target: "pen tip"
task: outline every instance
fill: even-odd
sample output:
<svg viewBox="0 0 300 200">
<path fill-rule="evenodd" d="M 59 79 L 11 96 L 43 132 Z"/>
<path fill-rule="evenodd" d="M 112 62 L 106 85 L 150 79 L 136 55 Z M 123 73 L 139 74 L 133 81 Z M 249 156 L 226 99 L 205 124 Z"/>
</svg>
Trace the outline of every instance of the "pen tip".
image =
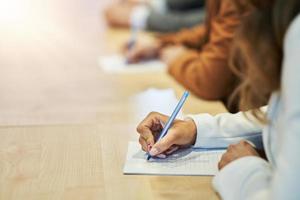
<svg viewBox="0 0 300 200">
<path fill-rule="evenodd" d="M 147 157 L 147 161 L 149 161 L 151 157 L 149 154 Z"/>
</svg>

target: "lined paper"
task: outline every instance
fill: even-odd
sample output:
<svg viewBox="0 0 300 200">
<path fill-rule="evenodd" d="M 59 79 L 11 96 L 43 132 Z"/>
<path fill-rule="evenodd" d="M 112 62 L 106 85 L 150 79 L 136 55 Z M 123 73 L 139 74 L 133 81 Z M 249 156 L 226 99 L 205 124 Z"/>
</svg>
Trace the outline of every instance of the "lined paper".
<svg viewBox="0 0 300 200">
<path fill-rule="evenodd" d="M 150 161 L 145 160 L 147 156 L 145 152 L 141 150 L 140 144 L 136 142 L 129 142 L 126 162 L 123 171 L 124 174 L 131 175 L 163 175 L 186 176 L 215 175 L 218 170 L 217 166 L 220 159 L 225 150 L 218 150 L 196 149 L 191 148 L 179 150 L 166 158 L 167 159 L 151 158 Z"/>
</svg>

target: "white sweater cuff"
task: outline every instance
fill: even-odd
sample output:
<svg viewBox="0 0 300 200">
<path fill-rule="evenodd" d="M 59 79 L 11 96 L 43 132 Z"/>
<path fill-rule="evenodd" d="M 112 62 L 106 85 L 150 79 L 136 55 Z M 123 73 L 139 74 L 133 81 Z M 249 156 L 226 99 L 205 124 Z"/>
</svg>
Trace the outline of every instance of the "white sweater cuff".
<svg viewBox="0 0 300 200">
<path fill-rule="evenodd" d="M 241 140 L 247 140 L 252 142 L 258 149 L 262 149 L 262 139 L 261 132 L 258 131 L 240 130 L 240 126 L 244 124 L 243 118 L 241 122 L 239 117 L 233 118 L 237 122 L 231 121 L 231 123 L 226 122 L 231 120 L 229 119 L 224 123 L 218 123 L 219 119 L 222 119 L 208 114 L 200 114 L 196 115 L 187 115 L 186 118 L 192 119 L 195 123 L 197 128 L 197 132 L 196 141 L 193 148 L 227 148 L 231 144 L 237 143 Z M 224 119 L 230 117 L 231 115 L 226 113 L 222 115 Z"/>
<path fill-rule="evenodd" d="M 259 194 L 260 198 L 258 199 L 262 199 L 268 194 L 270 177 L 272 176 L 272 172 L 270 164 L 261 158 L 254 156 L 247 156 L 234 161 L 226 166 L 214 177 L 213 181 L 213 185 L 214 189 L 218 192 L 223 199 L 237 200 L 242 199 L 252 199 Z"/>
<path fill-rule="evenodd" d="M 187 115 L 186 118 L 191 119 L 195 122 L 197 130 L 196 143 L 195 141 L 194 147 L 204 147 L 208 148 L 209 147 L 214 147 L 220 146 L 214 143 L 212 146 L 210 140 L 211 142 L 213 135 L 211 134 L 214 121 L 213 123 L 213 118 L 211 115 L 207 114 L 201 114 L 197 115 Z"/>
</svg>

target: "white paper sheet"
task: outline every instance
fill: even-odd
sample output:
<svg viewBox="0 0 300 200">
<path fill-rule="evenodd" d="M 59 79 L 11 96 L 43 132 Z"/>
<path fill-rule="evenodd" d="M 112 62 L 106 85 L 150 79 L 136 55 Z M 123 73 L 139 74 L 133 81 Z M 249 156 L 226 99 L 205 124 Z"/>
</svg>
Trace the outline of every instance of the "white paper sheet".
<svg viewBox="0 0 300 200">
<path fill-rule="evenodd" d="M 168 157 L 166 159 L 152 158 L 148 161 L 146 160 L 147 154 L 141 150 L 139 143 L 135 142 L 129 142 L 126 162 L 123 171 L 124 174 L 129 175 L 156 175 L 191 176 L 211 175 L 215 175 L 218 170 L 217 165 L 221 157 L 225 150 L 218 150 L 196 149 L 191 148 L 179 150 Z"/>
<path fill-rule="evenodd" d="M 155 71 L 163 71 L 167 68 L 166 67 L 165 63 L 164 63 L 159 60 L 151 60 L 138 63 L 134 64 L 127 64 L 126 61 L 125 57 L 121 55 L 110 55 L 112 56 L 107 56 L 99 58 L 99 64 L 102 69 L 106 72 L 111 73 L 139 73 Z"/>
</svg>

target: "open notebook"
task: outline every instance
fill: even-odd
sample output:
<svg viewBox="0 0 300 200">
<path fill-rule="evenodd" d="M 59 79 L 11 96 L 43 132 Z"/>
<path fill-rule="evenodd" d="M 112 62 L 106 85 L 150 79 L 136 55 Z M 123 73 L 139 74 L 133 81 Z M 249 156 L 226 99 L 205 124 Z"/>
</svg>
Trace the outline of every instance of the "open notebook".
<svg viewBox="0 0 300 200">
<path fill-rule="evenodd" d="M 170 155 L 166 159 L 152 158 L 148 161 L 146 160 L 147 154 L 141 150 L 139 143 L 135 142 L 129 142 L 126 162 L 123 171 L 124 174 L 129 175 L 161 175 L 184 176 L 192 176 L 211 175 L 215 175 L 218 170 L 217 166 L 220 159 L 225 150 L 218 150 L 196 149 L 191 148 L 179 150 Z"/>
</svg>

